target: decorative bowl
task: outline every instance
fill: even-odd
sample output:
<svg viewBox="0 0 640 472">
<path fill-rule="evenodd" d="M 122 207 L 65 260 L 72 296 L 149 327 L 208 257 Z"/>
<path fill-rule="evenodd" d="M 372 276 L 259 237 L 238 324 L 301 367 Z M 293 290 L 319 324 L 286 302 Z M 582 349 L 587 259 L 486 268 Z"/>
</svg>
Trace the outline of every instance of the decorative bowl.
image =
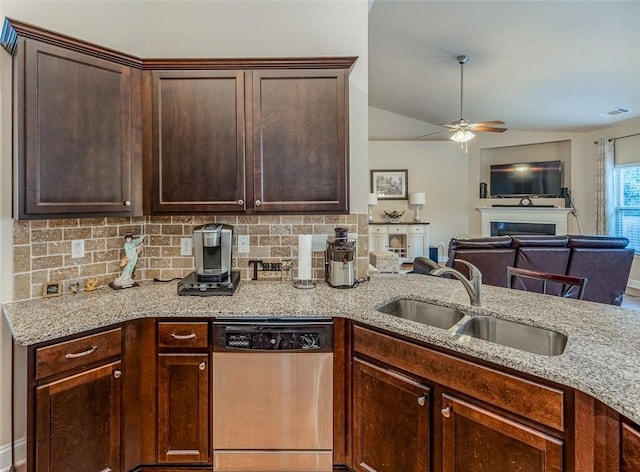
<svg viewBox="0 0 640 472">
<path fill-rule="evenodd" d="M 383 212 L 385 217 L 389 222 L 394 223 L 398 223 L 405 212 L 403 212 L 405 211 L 399 212 L 395 210 L 391 212 L 384 210 Z"/>
</svg>

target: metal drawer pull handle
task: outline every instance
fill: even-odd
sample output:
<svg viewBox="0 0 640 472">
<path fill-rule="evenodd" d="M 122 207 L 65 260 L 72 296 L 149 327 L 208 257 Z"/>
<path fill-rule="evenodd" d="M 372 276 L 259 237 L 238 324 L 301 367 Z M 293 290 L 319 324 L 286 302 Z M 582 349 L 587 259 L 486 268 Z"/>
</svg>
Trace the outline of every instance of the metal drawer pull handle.
<svg viewBox="0 0 640 472">
<path fill-rule="evenodd" d="M 262 203 L 261 200 L 256 200 L 255 202 L 255 206 L 261 206 Z"/>
<path fill-rule="evenodd" d="M 237 201 L 237 204 L 240 206 L 244 205 L 244 201 L 241 199 Z"/>
<path fill-rule="evenodd" d="M 199 364 L 199 369 L 202 371 L 204 371 L 206 367 L 206 363 L 204 361 Z"/>
<path fill-rule="evenodd" d="M 130 207 L 131 205 L 131 201 L 127 200 L 126 200 L 123 202 L 124 206 Z"/>
<path fill-rule="evenodd" d="M 171 334 L 171 335 L 174 339 L 179 340 L 185 340 L 192 339 L 196 337 L 196 333 L 191 333 L 187 335 L 181 335 L 174 333 Z"/>
<path fill-rule="evenodd" d="M 426 403 L 426 395 L 421 395 L 418 399 L 418 405 L 420 406 L 424 406 Z"/>
<path fill-rule="evenodd" d="M 113 374 L 116 379 L 120 378 L 122 374 L 120 370 L 115 370 Z"/>
<path fill-rule="evenodd" d="M 65 356 L 66 359 L 72 359 L 81 357 L 86 356 L 91 354 L 95 351 L 97 350 L 98 346 L 96 345 L 85 351 L 76 353 L 67 353 Z"/>
<path fill-rule="evenodd" d="M 448 407 L 442 409 L 441 412 L 441 413 L 445 418 L 449 418 L 451 414 L 451 408 L 450 406 L 446 406 Z"/>
</svg>

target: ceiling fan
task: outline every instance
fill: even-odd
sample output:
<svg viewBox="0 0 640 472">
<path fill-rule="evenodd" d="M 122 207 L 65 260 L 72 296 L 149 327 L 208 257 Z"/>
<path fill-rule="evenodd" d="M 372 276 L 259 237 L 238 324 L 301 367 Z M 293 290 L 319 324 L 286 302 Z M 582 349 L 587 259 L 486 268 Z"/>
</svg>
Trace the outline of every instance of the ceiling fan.
<svg viewBox="0 0 640 472">
<path fill-rule="evenodd" d="M 474 123 L 463 119 L 463 70 L 464 64 L 468 62 L 470 58 L 466 55 L 458 55 L 457 59 L 460 65 L 460 119 L 449 124 L 439 124 L 439 126 L 446 126 L 453 133 L 450 139 L 457 142 L 465 143 L 472 139 L 475 135 L 472 131 L 485 132 L 496 132 L 501 133 L 507 130 L 506 128 L 496 127 L 491 125 L 504 125 L 504 122 L 498 120 Z M 420 138 L 425 137 L 435 133 L 430 134 L 417 137 Z"/>
</svg>

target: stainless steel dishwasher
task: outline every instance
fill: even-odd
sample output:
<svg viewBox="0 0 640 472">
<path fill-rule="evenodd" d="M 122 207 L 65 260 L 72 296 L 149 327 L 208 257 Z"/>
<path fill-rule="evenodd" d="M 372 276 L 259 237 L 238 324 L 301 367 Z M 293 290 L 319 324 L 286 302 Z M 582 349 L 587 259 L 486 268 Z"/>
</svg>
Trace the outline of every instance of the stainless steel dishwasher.
<svg viewBox="0 0 640 472">
<path fill-rule="evenodd" d="M 333 328 L 331 319 L 253 319 L 235 319 L 214 320 L 213 365 L 213 437 L 214 471 L 289 472 L 332 471 L 333 422 Z"/>
</svg>

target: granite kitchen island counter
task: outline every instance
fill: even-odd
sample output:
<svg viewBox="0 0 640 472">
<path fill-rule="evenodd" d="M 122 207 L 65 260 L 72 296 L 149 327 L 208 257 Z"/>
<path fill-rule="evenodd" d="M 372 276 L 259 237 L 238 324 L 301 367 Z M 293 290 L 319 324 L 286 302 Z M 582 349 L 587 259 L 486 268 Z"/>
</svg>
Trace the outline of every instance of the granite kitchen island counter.
<svg viewBox="0 0 640 472">
<path fill-rule="evenodd" d="M 413 339 L 575 388 L 596 398 L 637 423 L 640 423 L 640 350 L 640 313 L 614 306 L 541 295 L 485 285 L 483 289 L 483 307 L 469 306 L 469 298 L 460 281 L 412 274 L 400 275 L 374 275 L 370 281 L 348 290 L 333 289 L 321 281 L 316 289 L 300 290 L 285 282 L 242 281 L 233 296 L 178 296 L 175 283 L 146 282 L 135 288 L 115 291 L 108 288 L 78 294 L 4 304 L 3 311 L 16 344 L 27 346 L 143 317 L 179 317 L 183 318 L 242 317 L 343 317 Z M 378 312 L 377 307 L 399 298 L 412 298 L 458 308 L 470 315 L 489 315 L 554 330 L 566 335 L 568 340 L 563 354 L 553 357 L 534 354 L 476 339 L 462 338 L 451 330 L 443 330 Z"/>
</svg>

